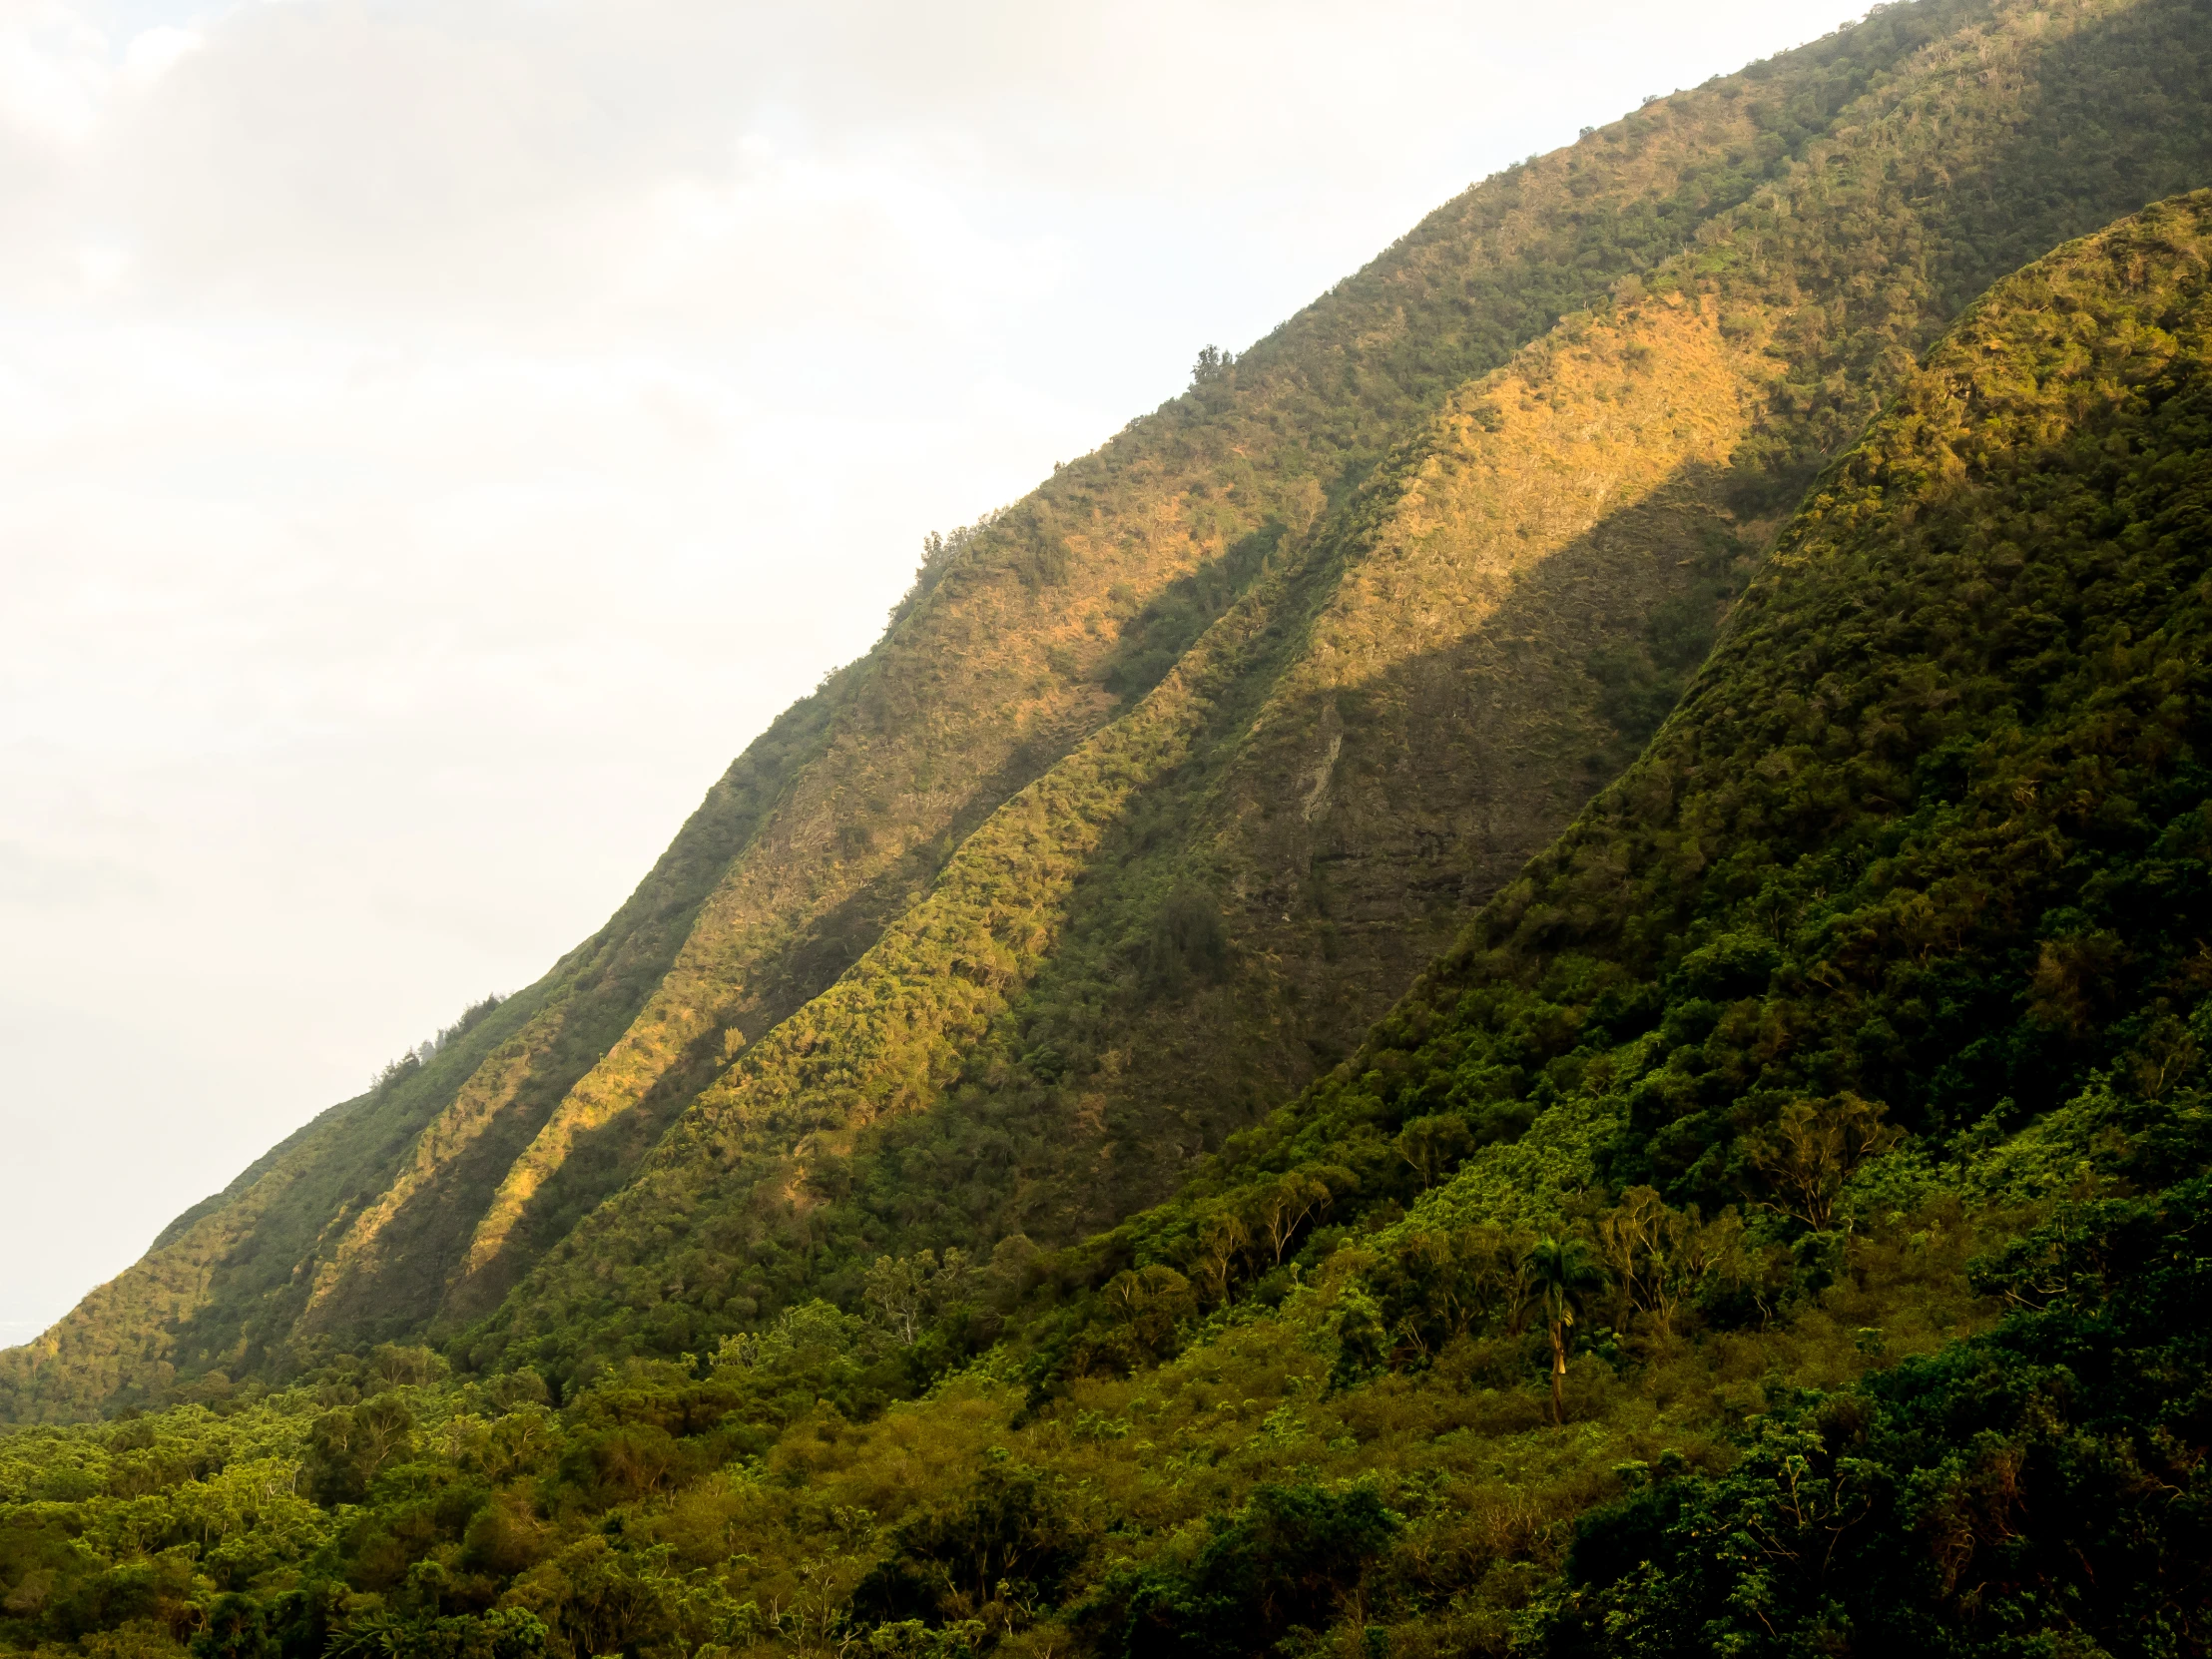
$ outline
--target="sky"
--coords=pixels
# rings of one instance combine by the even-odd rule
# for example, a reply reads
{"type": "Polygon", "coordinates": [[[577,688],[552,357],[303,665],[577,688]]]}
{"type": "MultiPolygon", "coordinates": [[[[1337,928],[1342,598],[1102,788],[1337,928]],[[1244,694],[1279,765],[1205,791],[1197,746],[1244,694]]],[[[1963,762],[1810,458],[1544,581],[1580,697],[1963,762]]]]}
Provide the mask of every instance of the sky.
{"type": "Polygon", "coordinates": [[[169,1219],[488,991],[517,990],[606,919],[731,758],[782,708],[873,642],[930,532],[972,521],[1181,389],[1201,345],[1242,349],[1472,182],[1660,95],[1818,36],[1847,21],[1838,0],[1553,1],[1300,0],[819,0],[772,6],[717,0],[0,0],[0,1345],[27,1340],[136,1258],[169,1219]]]}

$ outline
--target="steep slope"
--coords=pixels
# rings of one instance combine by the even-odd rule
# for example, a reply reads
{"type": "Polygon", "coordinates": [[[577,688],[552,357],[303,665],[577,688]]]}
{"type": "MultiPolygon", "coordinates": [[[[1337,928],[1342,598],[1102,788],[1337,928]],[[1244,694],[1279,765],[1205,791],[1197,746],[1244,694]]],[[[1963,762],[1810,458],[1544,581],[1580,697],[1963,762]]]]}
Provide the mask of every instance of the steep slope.
{"type": "Polygon", "coordinates": [[[1481,371],[1668,246],[1681,229],[1744,197],[1774,151],[1804,144],[1885,56],[1873,43],[1865,55],[1811,63],[1764,114],[1719,105],[1651,143],[1597,191],[1495,190],[1461,200],[1235,365],[943,549],[880,648],[855,671],[854,712],[707,904],[674,973],[622,1041],[571,1092],[514,1161],[465,1242],[409,1227],[406,1211],[445,1166],[435,1159],[350,1232],[318,1270],[311,1328],[350,1330],[393,1302],[418,1319],[425,1305],[412,1273],[443,1270],[449,1320],[481,1313],[592,1203],[617,1186],[645,1148],[732,1054],[817,994],[912,904],[980,818],[1151,684],[1189,642],[1192,618],[1177,589],[1249,576],[1255,548],[1312,531],[1405,429],[1469,373],[1481,371]]]}
{"type": "MultiPolygon", "coordinates": [[[[955,534],[931,561],[879,650],[840,678],[808,762],[777,778],[765,808],[721,853],[709,895],[675,910],[682,941],[656,965],[649,1002],[632,1001],[527,1090],[489,1071],[414,1102],[407,1130],[419,1137],[403,1169],[371,1156],[348,1115],[324,1125],[315,1156],[368,1167],[351,1215],[337,1224],[319,1186],[287,1199],[289,1164],[247,1207],[204,1219],[175,1268],[149,1264],[103,1295],[103,1323],[141,1322],[129,1343],[201,1367],[234,1353],[238,1309],[282,1286],[285,1327],[299,1318],[294,1286],[310,1288],[309,1326],[344,1333],[417,1325],[449,1293],[462,1314],[492,1304],[515,1271],[622,1178],[632,1159],[720,1062],[830,982],[923,886],[976,822],[1114,708],[1117,695],[1149,686],[1189,642],[1193,609],[1170,590],[1202,568],[1219,584],[1228,547],[1273,521],[1305,530],[1365,472],[1405,420],[1670,244],[1679,227],[1748,192],[1775,151],[1805,142],[1869,71],[1850,59],[1809,67],[1766,125],[1728,108],[1697,133],[1645,146],[1635,168],[1598,195],[1490,189],[1445,209],[1391,255],[1302,315],[1259,360],[1142,422],[973,534],[955,534]],[[227,1258],[264,1211],[295,1208],[312,1221],[303,1235],[268,1236],[236,1298],[187,1264],[227,1258]],[[199,1289],[152,1288],[174,1270],[199,1289]],[[205,1314],[206,1333],[171,1327],[205,1314]]],[[[529,1053],[559,1048],[562,1016],[530,1031],[529,1053]]],[[[560,970],[531,994],[559,1002],[560,970]]]]}
{"type": "MultiPolygon", "coordinates": [[[[1910,55],[1883,87],[1840,112],[1837,138],[1698,232],[1699,244],[1452,395],[1307,547],[1278,547],[1175,680],[1064,762],[1067,828],[1039,837],[1021,802],[969,843],[980,855],[826,997],[706,1092],[626,1191],[576,1233],[498,1319],[483,1355],[521,1350],[558,1367],[590,1352],[691,1351],[797,1296],[857,1300],[859,1271],[877,1252],[1067,1239],[1167,1193],[1209,1147],[1357,1039],[1360,1026],[1624,759],[1695,663],[1767,536],[1761,507],[1887,388],[1955,301],[1943,283],[2069,211],[2093,222],[2133,203],[2097,198],[2120,166],[2082,131],[2128,134],[2163,155],[2152,128],[2177,84],[2207,98],[2202,14],[2134,10],[2073,30],[2027,8],[1910,55]],[[1136,744],[1150,765],[1107,796],[1081,781],[1136,744]],[[2050,171],[2008,182],[2008,158],[2024,152],[2050,171]],[[2055,159],[2046,122],[2076,135],[2055,159]],[[1038,854],[1007,859],[999,832],[1038,854]]],[[[1548,162],[1572,185],[1609,165],[1596,138],[1548,162]]],[[[2212,153],[2163,157],[2181,184],[2212,176],[2212,153]]]]}
{"type": "Polygon", "coordinates": [[[2212,173],[2201,9],[2164,0],[2068,6],[1929,0],[1644,111],[1569,150],[1479,186],[1251,351],[934,557],[879,647],[796,715],[806,736],[741,760],[760,791],[689,886],[632,900],[653,937],[581,1002],[568,965],[505,1008],[495,1034],[379,1107],[341,1110],[33,1348],[0,1362],[0,1415],[75,1411],[211,1368],[280,1369],[315,1348],[496,1318],[482,1352],[522,1339],[551,1359],[644,1346],[677,1353],[818,1288],[845,1298],[877,1249],[1074,1237],[1163,1195],[1222,1136],[1344,1054],[1434,948],[1621,765],[1679,687],[1762,546],[1767,520],[1972,287],[2058,238],[2212,173]],[[1588,312],[1560,334],[1504,366],[1567,312],[1588,312]]]}
{"type": "MultiPolygon", "coordinates": [[[[1903,363],[1974,290],[2057,242],[2140,204],[2128,192],[2157,174],[2156,194],[2206,183],[2205,163],[2148,136],[2205,94],[2202,18],[2136,10],[2070,35],[2049,14],[2023,10],[1993,29],[1936,42],[1837,119],[1837,137],[1748,203],[1700,228],[1701,247],[1636,284],[1697,298],[1696,313],[1638,304],[1627,288],[1573,350],[1542,354],[1492,390],[1470,387],[1413,440],[1371,497],[1377,521],[1353,529],[1303,650],[1270,687],[1258,730],[1223,746],[1210,775],[1186,779],[1157,822],[1196,826],[1196,849],[1165,841],[1138,855],[1158,893],[1191,881],[1222,903],[1232,959],[1259,976],[1193,1008],[1100,1023],[1072,952],[1048,965],[1005,1059],[1036,1049],[1123,1054],[1133,1072],[1102,1091],[1123,1179],[1116,1200],[1165,1192],[1177,1174],[1152,1152],[1201,1137],[1159,1103],[1275,1098],[1306,1078],[1303,1048],[1324,1068],[1356,1044],[1377,1006],[1639,745],[1704,653],[1720,611],[1762,549],[1779,496],[1856,429],[1903,363]]],[[[1543,166],[1603,168],[1602,134],[1543,166]]],[[[1053,1198],[1080,1206],[1080,1184],[1061,1179],[1053,1198]]]]}
{"type": "Polygon", "coordinates": [[[1287,1180],[1321,1180],[1335,1221],[1414,1212],[1393,1238],[1465,1220],[1560,1225],[1573,1192],[1649,1184],[1677,1203],[1725,1204],[1769,1182],[1822,1122],[1890,1125],[1975,1151],[2097,1083],[2155,1098],[2197,1070],[2212,901],[2204,568],[2212,553],[2212,471],[2206,468],[2212,194],[2196,193],[2059,252],[2000,286],[1928,358],[1851,456],[1821,480],[1732,616],[1727,635],[1645,755],[1484,910],[1345,1067],[1233,1146],[1186,1195],[1086,1248],[1082,1269],[1097,1279],[1130,1262],[1174,1262],[1228,1289],[1274,1264],[1241,1245],[1230,1270],[1214,1265],[1218,1217],[1241,1226],[1287,1180]]]}
{"type": "MultiPolygon", "coordinates": [[[[2195,193],[2056,251],[1973,304],[1791,518],[1680,708],[1338,1074],[1219,1162],[1211,1193],[1142,1220],[1092,1254],[1146,1253],[1060,1310],[1020,1307],[1020,1280],[936,1282],[937,1305],[878,1295],[864,1320],[816,1302],[700,1361],[631,1361],[550,1410],[534,1374],[446,1382],[426,1349],[345,1357],[266,1399],[249,1388],[133,1421],[0,1435],[0,1649],[93,1655],[442,1653],[570,1659],[605,1653],[1343,1655],[2195,1654],[2212,1624],[2212,1337],[2200,1315],[2212,1281],[2212,192],[2195,193]],[[1334,1184],[1334,1216],[1277,1207],[1251,1178],[1270,1156],[1342,1157],[1273,1177],[1334,1184]],[[1012,1341],[954,1376],[941,1363],[996,1301],[1012,1341]]],[[[1047,777],[1024,796],[1039,837],[1064,803],[1047,777]]]]}

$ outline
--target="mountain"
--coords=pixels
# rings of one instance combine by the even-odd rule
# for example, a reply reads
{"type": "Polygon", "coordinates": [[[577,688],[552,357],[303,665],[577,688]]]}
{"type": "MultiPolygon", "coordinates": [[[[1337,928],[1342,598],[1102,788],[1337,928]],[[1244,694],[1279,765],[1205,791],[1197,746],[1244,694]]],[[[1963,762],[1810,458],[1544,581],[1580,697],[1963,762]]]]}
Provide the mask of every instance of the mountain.
{"type": "Polygon", "coordinates": [[[2212,1626],[2212,190],[2154,205],[1999,281],[1891,385],[1883,406],[1786,518],[1688,688],[1641,754],[1497,894],[1343,1065],[1210,1158],[1172,1201],[1046,1259],[908,1254],[870,1267],[858,1314],[817,1299],[679,1360],[627,1357],[591,1377],[466,1370],[423,1346],[323,1355],[282,1387],[202,1380],[165,1411],[0,1434],[0,1649],[198,1659],[723,1653],[1206,1655],[2199,1654],[2212,1626]]]}
{"type": "Polygon", "coordinates": [[[1322,1112],[1372,1023],[1633,757],[1672,707],[1798,496],[1977,290],[2060,241],[2212,177],[2207,15],[2181,0],[1923,0],[1672,99],[1476,187],[1240,357],[1203,356],[1190,389],[1004,511],[938,539],[879,644],[749,747],[617,916],[549,973],[277,1147],[38,1342],[0,1357],[0,1419],[65,1418],[295,1374],[377,1341],[431,1339],[464,1365],[578,1381],[629,1355],[701,1353],[816,1297],[856,1309],[870,1262],[956,1248],[1018,1266],[1174,1197],[1217,1188],[1254,1155],[1237,1132],[1322,1112]],[[1268,1112],[1323,1079],[1289,1119],[1268,1112]]]}

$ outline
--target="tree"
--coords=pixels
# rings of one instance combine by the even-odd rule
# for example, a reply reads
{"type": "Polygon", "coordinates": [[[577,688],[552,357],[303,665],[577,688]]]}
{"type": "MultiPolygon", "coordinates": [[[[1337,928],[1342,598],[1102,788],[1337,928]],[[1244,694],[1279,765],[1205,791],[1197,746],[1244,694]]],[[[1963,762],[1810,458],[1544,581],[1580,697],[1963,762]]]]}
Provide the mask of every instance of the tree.
{"type": "Polygon", "coordinates": [[[941,1261],[928,1249],[902,1259],[880,1255],[863,1280],[863,1298],[869,1310],[906,1347],[914,1346],[926,1317],[954,1300],[966,1282],[967,1265],[964,1253],[956,1248],[946,1250],[941,1261]]]}
{"type": "Polygon", "coordinates": [[[1202,887],[1184,881],[1172,891],[1155,916],[1143,955],[1146,980],[1154,994],[1169,995],[1184,992],[1191,983],[1217,984],[1227,975],[1230,959],[1230,943],[1218,901],[1202,887]]]}
{"type": "Polygon", "coordinates": [[[333,1409],[313,1419],[301,1468],[313,1500],[326,1506],[360,1500],[378,1470],[412,1452],[414,1419],[404,1400],[395,1392],[385,1392],[355,1406],[333,1409]]]}
{"type": "Polygon", "coordinates": [[[1899,1131],[1883,1122],[1885,1106],[1846,1092],[1827,1104],[1801,1099],[1785,1107],[1773,1129],[1747,1145],[1747,1161],[1768,1183],[1773,1192],[1763,1206],[1803,1223],[1814,1232],[1827,1232],[1833,1222],[1836,1203],[1851,1175],[1869,1159],[1890,1148],[1899,1138],[1899,1131]]]}
{"type": "Polygon", "coordinates": [[[1141,1566],[1123,1563],[1074,1614],[1094,1651],[1120,1659],[1172,1654],[1187,1659],[1240,1659],[1247,1655],[1308,1648],[1312,1632],[1328,1628],[1347,1600],[1357,1595],[1368,1568],[1403,1527],[1403,1517],[1384,1506],[1374,1487],[1364,1484],[1337,1491],[1311,1482],[1295,1485],[1259,1484],[1241,1512],[1208,1520],[1209,1536],[1193,1560],[1162,1552],[1141,1566]],[[1308,1638],[1293,1649],[1285,1638],[1301,1627],[1308,1638]]]}
{"type": "Polygon", "coordinates": [[[1280,1264],[1292,1239],[1309,1219],[1329,1207],[1334,1197],[1330,1184],[1305,1171],[1295,1171],[1282,1176],[1260,1193],[1256,1217],[1259,1231],[1271,1247],[1275,1264],[1280,1264]]]}
{"type": "Polygon", "coordinates": [[[193,1659],[262,1659],[272,1651],[264,1611],[258,1602],[246,1594],[227,1592],[216,1596],[205,1611],[203,1627],[192,1637],[188,1648],[193,1659]]]}
{"type": "Polygon", "coordinates": [[[974,1619],[1010,1630],[1059,1600],[1067,1579],[1083,1560],[1087,1540],[1056,1479],[1020,1464],[987,1465],[962,1497],[912,1516],[891,1534],[891,1549],[856,1586],[850,1603],[856,1620],[876,1626],[918,1619],[940,1629],[974,1619]]]}
{"type": "Polygon", "coordinates": [[[1386,1329],[1391,1357],[1431,1358],[1453,1340],[1517,1315],[1521,1302],[1523,1245],[1501,1230],[1489,1226],[1451,1230],[1425,1229],[1401,1239],[1367,1273],[1367,1285],[1376,1298],[1382,1329],[1386,1329]]]}
{"type": "Polygon", "coordinates": [[[1454,1112],[1422,1116],[1406,1124],[1395,1139],[1394,1146],[1400,1160],[1413,1171],[1424,1192],[1464,1158],[1472,1146],[1472,1135],[1464,1118],[1454,1112]]]}
{"type": "Polygon", "coordinates": [[[1229,1301],[1229,1285],[1236,1261],[1251,1243],[1250,1231],[1240,1218],[1228,1211],[1217,1211],[1205,1219],[1199,1230],[1199,1251],[1193,1262],[1218,1305],[1229,1301]]]}
{"type": "Polygon", "coordinates": [[[1551,1353],[1551,1395],[1555,1423],[1563,1423],[1563,1384],[1571,1330],[1583,1314],[1588,1297],[1603,1285],[1603,1273],[1589,1258],[1587,1249],[1579,1239],[1538,1238],[1522,1259],[1523,1282],[1522,1313],[1534,1315],[1545,1327],[1551,1353]]]}
{"type": "Polygon", "coordinates": [[[1195,1303],[1186,1277],[1168,1266],[1155,1264],[1119,1273],[1103,1287],[1106,1301],[1143,1351],[1156,1355],[1168,1348],[1180,1320],[1194,1311],[1195,1303]]]}
{"type": "Polygon", "coordinates": [[[1615,1326],[1626,1332],[1635,1312],[1650,1316],[1662,1343],[1672,1342],[1673,1320],[1683,1300],[1713,1275],[1731,1266],[1740,1250],[1743,1226],[1733,1209],[1706,1223],[1695,1206],[1679,1211],[1666,1206],[1654,1188],[1638,1187],[1627,1190],[1619,1206],[1598,1219],[1596,1226],[1599,1254],[1613,1278],[1618,1297],[1615,1326]]]}

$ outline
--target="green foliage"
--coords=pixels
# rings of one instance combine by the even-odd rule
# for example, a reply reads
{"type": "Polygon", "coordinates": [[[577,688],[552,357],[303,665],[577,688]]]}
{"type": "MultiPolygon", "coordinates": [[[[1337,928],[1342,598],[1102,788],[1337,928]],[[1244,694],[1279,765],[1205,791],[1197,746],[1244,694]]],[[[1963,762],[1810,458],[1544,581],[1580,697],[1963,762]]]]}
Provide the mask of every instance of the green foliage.
{"type": "Polygon", "coordinates": [[[1229,969],[1230,945],[1218,904],[1201,889],[1186,883],[1172,890],[1156,916],[1146,942],[1144,972],[1148,987],[1161,996],[1184,993],[1194,983],[1218,983],[1229,969]]]}
{"type": "Polygon", "coordinates": [[[1304,1484],[1259,1486],[1239,1513],[1214,1522],[1202,1547],[1187,1565],[1126,1570],[1109,1578],[1077,1618],[1096,1629],[1098,1651],[1124,1659],[1179,1653],[1221,1659],[1270,1650],[1295,1631],[1310,1639],[1329,1622],[1368,1566],[1403,1523],[1366,1486],[1340,1491],[1304,1484]]]}
{"type": "MultiPolygon", "coordinates": [[[[499,1608],[481,1616],[458,1615],[404,1619],[372,1614],[348,1625],[325,1649],[332,1659],[533,1659],[546,1651],[548,1630],[535,1616],[520,1608],[499,1608]]],[[[193,1652],[199,1653],[197,1636],[193,1652]]]]}
{"type": "Polygon", "coordinates": [[[967,1492],[949,1506],[924,1512],[901,1524],[890,1536],[890,1552],[863,1577],[851,1596],[852,1617],[860,1623],[879,1625],[918,1621],[932,1628],[978,1620],[986,1629],[1007,1627],[1061,1601],[1071,1574],[1088,1552],[1088,1545],[1050,1479],[1033,1469],[999,1461],[986,1467],[967,1492]]]}
{"type": "Polygon", "coordinates": [[[1763,1420],[1726,1476],[1668,1481],[1636,1492],[1583,1521],[1567,1564],[1568,1589],[1545,1618],[1543,1648],[1554,1653],[1783,1654],[1838,1648],[1891,1653],[2030,1654],[2072,1651],[2159,1655],[2197,1651],[2212,1590],[2212,1492],[2204,1472],[2212,1440],[2205,1307],[2212,1296],[2212,1185],[2199,1178],[2154,1198],[2065,1207],[2056,1219],[1976,1270],[1982,1283],[2032,1307],[1991,1333],[1825,1397],[1816,1394],[1763,1420]]]}
{"type": "Polygon", "coordinates": [[[1552,1410],[1555,1423],[1564,1421],[1563,1389],[1567,1355],[1576,1325],[1582,1321],[1587,1302],[1603,1285],[1603,1274],[1579,1240],[1547,1237],[1534,1240],[1519,1263],[1521,1299],[1519,1314],[1532,1317],[1544,1332],[1551,1354],[1552,1410]]]}
{"type": "Polygon", "coordinates": [[[339,1407],[318,1416],[311,1425],[303,1471],[310,1497],[324,1505],[360,1501],[377,1473],[390,1463],[404,1459],[414,1448],[414,1419],[403,1398],[394,1391],[380,1394],[353,1407],[339,1407]]]}
{"type": "MultiPolygon", "coordinates": [[[[1503,894],[1347,1067],[1229,1151],[1191,1196],[1131,1224],[1076,1264],[1094,1275],[1118,1258],[1203,1263],[1209,1217],[1238,1211],[1325,1153],[1344,1168],[1334,1218],[1420,1201],[1407,1228],[1479,1219],[1545,1228],[1577,1187],[1644,1185],[1712,1212],[1747,1198],[1815,1234],[1827,1230],[1854,1174],[1904,1128],[1936,1147],[1990,1120],[2000,1133],[2076,1095],[2099,1068],[2169,1081],[2197,1050],[2182,1014],[2202,986],[2198,941],[2212,932],[2203,776],[2207,687],[2201,676],[2212,391],[2205,369],[2204,199],[2191,197],[2037,266],[1984,300],[1808,500],[1697,685],[1642,759],[1503,894]],[[1409,1166],[1397,1139],[1440,1113],[1459,1116],[1477,1149],[1445,1186],[1409,1166]]],[[[1246,1251],[1239,1274],[1256,1278],[1273,1264],[1246,1251]]]]}

